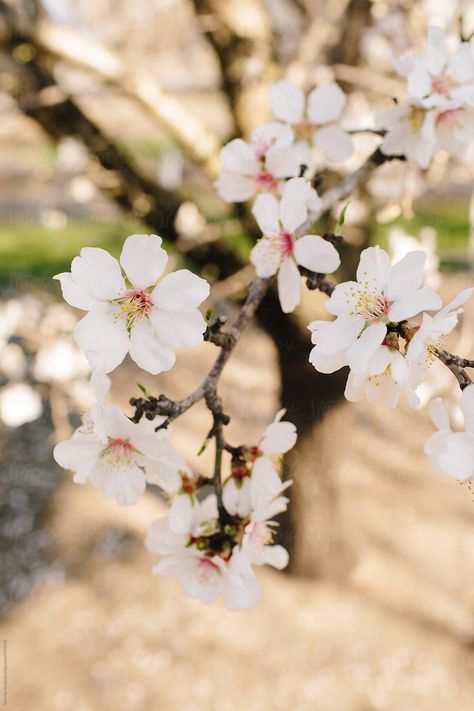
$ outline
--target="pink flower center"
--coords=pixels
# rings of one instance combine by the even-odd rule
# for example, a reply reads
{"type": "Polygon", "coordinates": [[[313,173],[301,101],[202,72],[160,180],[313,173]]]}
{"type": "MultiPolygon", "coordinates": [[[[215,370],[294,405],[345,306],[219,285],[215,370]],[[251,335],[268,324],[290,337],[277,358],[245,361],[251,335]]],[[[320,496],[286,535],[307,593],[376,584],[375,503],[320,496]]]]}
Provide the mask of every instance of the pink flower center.
{"type": "Polygon", "coordinates": [[[441,74],[433,77],[431,84],[433,92],[444,96],[449,94],[453,85],[452,80],[448,76],[441,74]]]}
{"type": "Polygon", "coordinates": [[[197,574],[201,581],[206,582],[210,581],[219,571],[219,566],[211,560],[207,558],[200,558],[198,563],[197,570],[197,574]]]}
{"type": "Polygon", "coordinates": [[[284,231],[279,233],[278,238],[278,246],[281,252],[283,257],[287,257],[292,255],[294,251],[294,245],[295,241],[293,235],[288,232],[284,231]]]}
{"type": "Polygon", "coordinates": [[[115,301],[121,306],[120,311],[116,314],[116,318],[123,318],[126,320],[127,328],[129,331],[136,321],[149,314],[153,307],[153,302],[152,295],[142,289],[134,289],[124,293],[120,298],[115,301]]]}
{"type": "Polygon", "coordinates": [[[272,140],[263,141],[265,140],[258,140],[254,145],[254,149],[256,157],[260,160],[264,159],[266,153],[273,143],[272,140]]]}
{"type": "Polygon", "coordinates": [[[275,192],[278,188],[278,184],[276,178],[269,172],[262,171],[256,177],[257,188],[263,192],[275,192]]]}
{"type": "Polygon", "coordinates": [[[113,438],[109,437],[108,445],[101,451],[101,456],[106,458],[109,463],[114,464],[128,462],[131,460],[131,456],[134,449],[133,445],[129,439],[120,438],[113,438]]]}

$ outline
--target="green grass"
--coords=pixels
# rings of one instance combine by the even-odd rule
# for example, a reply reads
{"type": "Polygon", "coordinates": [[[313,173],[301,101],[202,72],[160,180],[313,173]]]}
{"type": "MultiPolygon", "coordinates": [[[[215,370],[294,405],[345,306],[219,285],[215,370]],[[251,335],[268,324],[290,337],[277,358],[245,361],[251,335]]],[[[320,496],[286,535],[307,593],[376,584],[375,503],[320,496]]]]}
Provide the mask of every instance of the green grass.
{"type": "Polygon", "coordinates": [[[419,201],[415,206],[415,216],[410,220],[400,218],[387,224],[379,224],[374,221],[373,230],[373,243],[379,244],[385,248],[388,243],[388,233],[392,227],[401,227],[409,234],[417,236],[423,227],[431,227],[436,230],[438,248],[441,253],[446,252],[450,254],[454,252],[459,252],[459,259],[465,257],[469,234],[468,201],[460,199],[452,199],[448,201],[419,201]]]}
{"type": "Polygon", "coordinates": [[[69,271],[72,259],[79,254],[81,247],[92,246],[102,247],[118,257],[125,237],[136,232],[147,232],[140,225],[129,222],[117,224],[85,223],[70,221],[62,229],[53,229],[33,224],[18,224],[0,225],[0,281],[4,283],[26,276],[31,276],[49,279],[55,274],[64,271],[69,271]]]}

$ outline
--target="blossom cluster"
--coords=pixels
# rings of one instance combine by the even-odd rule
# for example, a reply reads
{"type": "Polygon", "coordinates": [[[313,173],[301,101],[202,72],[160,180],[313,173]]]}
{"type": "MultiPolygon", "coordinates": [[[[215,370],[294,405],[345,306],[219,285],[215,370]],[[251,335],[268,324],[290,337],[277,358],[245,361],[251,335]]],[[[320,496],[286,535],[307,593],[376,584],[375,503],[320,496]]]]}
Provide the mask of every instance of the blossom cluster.
{"type": "Polygon", "coordinates": [[[407,82],[407,97],[393,107],[379,113],[376,118],[378,127],[388,130],[380,149],[387,155],[404,155],[422,168],[427,168],[436,152],[443,150],[459,159],[465,155],[467,146],[474,142],[474,50],[471,43],[466,41],[459,44],[455,51],[450,51],[444,31],[438,27],[429,27],[426,52],[410,53],[395,62],[395,68],[407,82]]]}
{"type": "MultiPolygon", "coordinates": [[[[171,443],[172,431],[164,417],[134,421],[108,401],[109,375],[129,355],[139,367],[155,375],[173,368],[177,349],[194,347],[203,341],[207,325],[200,308],[211,292],[208,282],[184,268],[165,274],[169,257],[158,235],[132,235],[125,241],[119,260],[99,248],[84,248],[71,264],[71,271],[57,275],[65,301],[86,313],[74,328],[74,336],[89,362],[96,401],[70,439],[57,445],[53,456],[62,467],[73,471],[76,484],[90,482],[105,496],[124,506],[136,504],[148,485],[157,486],[169,505],[169,513],[152,524],[146,538],[147,549],[161,557],[153,571],[177,579],[186,593],[207,603],[222,598],[229,609],[244,609],[257,603],[260,593],[253,567],[268,564],[280,570],[288,564],[288,552],[275,540],[276,516],[286,510],[288,500],[284,493],[291,482],[280,479],[275,460],[296,445],[296,428],[279,413],[256,445],[235,447],[219,442],[214,429],[215,444],[231,454],[230,473],[222,482],[220,464],[213,477],[194,472],[171,443]]],[[[316,167],[323,161],[340,162],[351,156],[353,140],[341,123],[346,97],[334,81],[317,87],[307,95],[285,80],[270,87],[270,102],[274,120],[254,129],[249,140],[233,139],[222,150],[222,171],[215,185],[220,197],[229,202],[253,201],[251,209],[261,234],[249,254],[259,280],[276,279],[282,312],[292,313],[302,298],[302,275],[323,277],[336,271],[341,263],[333,235],[317,235],[313,226],[324,205],[313,184],[316,167]]],[[[415,248],[393,263],[381,247],[369,247],[362,252],[355,280],[327,286],[326,309],[334,320],[316,320],[309,324],[313,346],[308,360],[323,374],[349,367],[345,396],[349,400],[382,400],[394,408],[403,392],[412,406],[419,405],[418,392],[435,360],[443,351],[445,337],[452,332],[474,288],[465,289],[445,306],[432,286],[424,284],[427,254],[415,248]]],[[[402,154],[426,168],[435,152],[446,147],[454,153],[474,136],[474,58],[468,42],[449,54],[443,33],[437,28],[430,28],[426,53],[411,55],[396,64],[408,84],[408,99],[378,118],[386,133],[380,148],[386,155],[402,154]]],[[[474,384],[464,390],[461,405],[465,419],[465,433],[452,432],[444,406],[436,402],[431,413],[438,430],[425,447],[435,469],[464,480],[473,476],[474,430],[474,384]]]]}

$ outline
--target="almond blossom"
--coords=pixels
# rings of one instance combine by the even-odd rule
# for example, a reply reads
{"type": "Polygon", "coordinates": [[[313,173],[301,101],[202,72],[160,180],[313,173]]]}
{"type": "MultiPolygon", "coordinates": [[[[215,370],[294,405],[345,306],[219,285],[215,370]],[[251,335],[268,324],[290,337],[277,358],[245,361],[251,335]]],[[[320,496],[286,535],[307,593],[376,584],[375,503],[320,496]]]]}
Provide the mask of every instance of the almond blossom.
{"type": "Polygon", "coordinates": [[[292,312],[300,302],[302,286],[298,265],[318,273],[329,273],[335,271],[341,262],[339,256],[333,245],[317,235],[306,235],[298,237],[297,230],[307,219],[307,204],[311,197],[312,189],[309,183],[302,178],[295,178],[288,181],[283,190],[280,203],[273,195],[262,195],[257,198],[252,211],[263,234],[263,238],[258,241],[251,251],[250,260],[255,267],[258,277],[271,277],[278,273],[278,292],[282,310],[286,313],[292,312]]]}
{"type": "Polygon", "coordinates": [[[434,315],[424,314],[421,325],[409,342],[407,349],[407,360],[410,370],[410,379],[414,387],[426,379],[429,369],[436,358],[438,352],[445,347],[444,339],[457,325],[459,315],[464,312],[463,305],[473,296],[474,288],[466,288],[434,315]]]}
{"type": "Polygon", "coordinates": [[[155,433],[153,424],[147,421],[134,424],[118,407],[99,402],[83,419],[83,424],[75,431],[70,439],[60,443],[54,449],[54,457],[59,465],[74,472],[73,482],[83,484],[89,479],[105,498],[115,498],[118,504],[125,506],[135,504],[145,490],[147,481],[165,488],[182,465],[182,461],[169,442],[169,433],[166,429],[155,433]]]}
{"type": "Polygon", "coordinates": [[[340,118],[346,103],[346,97],[338,85],[334,82],[328,82],[314,89],[306,98],[303,92],[288,81],[283,80],[275,83],[270,90],[270,101],[273,114],[275,118],[292,126],[297,144],[304,156],[304,149],[305,145],[314,143],[323,153],[328,160],[337,162],[342,161],[349,157],[353,148],[352,139],[350,135],[336,123],[340,118]]]}
{"type": "Polygon", "coordinates": [[[404,58],[397,65],[399,72],[408,79],[407,91],[409,96],[418,100],[427,108],[440,108],[444,109],[466,103],[474,107],[474,56],[472,48],[468,42],[462,42],[454,52],[450,53],[444,31],[439,27],[430,26],[428,30],[426,52],[419,52],[404,58]]]}
{"type": "Polygon", "coordinates": [[[430,462],[434,469],[441,473],[463,481],[474,478],[474,385],[470,385],[462,391],[460,406],[464,419],[464,432],[455,432],[451,430],[448,412],[440,397],[434,400],[430,408],[430,416],[438,431],[432,435],[426,444],[424,451],[430,458],[430,462]]]}
{"type": "Polygon", "coordinates": [[[77,324],[74,331],[76,340],[83,348],[90,365],[95,369],[110,372],[120,364],[128,353],[140,367],[153,374],[168,370],[175,364],[175,348],[196,346],[202,341],[206,323],[198,307],[209,294],[209,284],[188,270],[182,269],[162,277],[168,258],[166,251],[161,247],[162,239],[155,235],[132,235],[125,241],[119,262],[106,251],[99,248],[83,248],[80,255],[73,260],[70,273],[62,273],[54,277],[60,281],[64,298],[70,305],[89,312],[77,324]],[[126,274],[124,279],[121,266],[126,274]]]}
{"type": "Polygon", "coordinates": [[[221,156],[223,167],[219,177],[214,185],[221,198],[227,202],[241,202],[251,199],[255,194],[268,192],[278,194],[283,180],[300,175],[301,169],[301,159],[298,151],[293,144],[293,131],[289,127],[276,123],[266,123],[252,131],[250,143],[239,138],[231,141],[222,149],[221,156]]]}
{"type": "Polygon", "coordinates": [[[310,362],[321,372],[333,372],[348,364],[353,373],[357,385],[364,379],[370,359],[384,342],[388,331],[387,326],[410,318],[426,310],[432,310],[441,307],[441,300],[431,287],[422,286],[426,254],[421,251],[412,251],[392,266],[388,254],[379,247],[370,247],[362,252],[357,272],[357,281],[344,282],[336,286],[326,305],[327,310],[337,317],[333,322],[315,321],[309,325],[314,345],[310,355],[310,362]]]}
{"type": "Polygon", "coordinates": [[[149,528],[145,543],[150,552],[160,555],[161,559],[153,569],[155,575],[165,574],[177,580],[186,594],[210,604],[222,597],[227,607],[232,610],[241,610],[255,605],[259,601],[260,591],[258,583],[245,556],[240,553],[237,548],[225,551],[225,556],[212,551],[212,535],[219,530],[216,496],[211,495],[202,501],[196,503],[196,520],[200,522],[191,535],[187,533],[178,534],[171,529],[169,517],[160,518],[149,528]]]}
{"type": "Polygon", "coordinates": [[[428,167],[437,149],[437,139],[435,130],[436,122],[436,112],[428,110],[415,101],[406,104],[398,104],[388,109],[378,112],[375,117],[376,128],[388,130],[380,146],[380,150],[386,155],[405,155],[407,159],[414,162],[424,169],[428,167]]]}

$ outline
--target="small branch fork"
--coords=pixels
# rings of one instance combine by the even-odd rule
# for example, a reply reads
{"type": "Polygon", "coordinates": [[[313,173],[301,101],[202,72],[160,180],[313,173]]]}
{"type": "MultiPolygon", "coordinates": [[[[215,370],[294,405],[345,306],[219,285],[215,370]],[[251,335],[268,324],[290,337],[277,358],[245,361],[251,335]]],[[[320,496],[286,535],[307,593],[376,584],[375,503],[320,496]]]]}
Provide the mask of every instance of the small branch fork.
{"type": "MultiPolygon", "coordinates": [[[[204,335],[204,339],[216,345],[220,351],[211,369],[200,385],[189,395],[181,400],[175,401],[162,394],[157,397],[132,398],[129,403],[136,409],[131,421],[138,423],[144,415],[149,421],[161,416],[165,419],[154,429],[163,429],[198,402],[204,400],[208,409],[212,413],[213,424],[205,441],[215,439],[215,458],[212,485],[218,500],[219,511],[224,511],[222,504],[222,456],[224,451],[228,451],[235,458],[239,458],[242,451],[242,447],[233,447],[226,442],[223,429],[230,421],[229,416],[224,413],[221,400],[217,391],[218,381],[229,358],[249,321],[253,318],[270,286],[271,279],[256,277],[249,287],[248,295],[234,323],[226,329],[226,319],[218,316],[208,327],[204,335]]],[[[321,206],[317,213],[310,214],[309,219],[298,229],[298,235],[309,233],[320,215],[351,194],[359,183],[370,173],[371,169],[391,160],[405,160],[405,156],[385,156],[378,147],[355,172],[343,178],[338,185],[324,193],[321,199],[321,206]]],[[[443,349],[436,354],[440,361],[444,363],[456,377],[462,390],[473,382],[466,372],[464,368],[474,368],[474,361],[454,355],[443,349]]],[[[306,280],[307,289],[318,290],[330,296],[336,288],[336,284],[328,280],[325,274],[316,273],[300,266],[299,271],[306,280]]],[[[342,235],[327,233],[322,237],[337,246],[344,241],[342,235]]]]}

